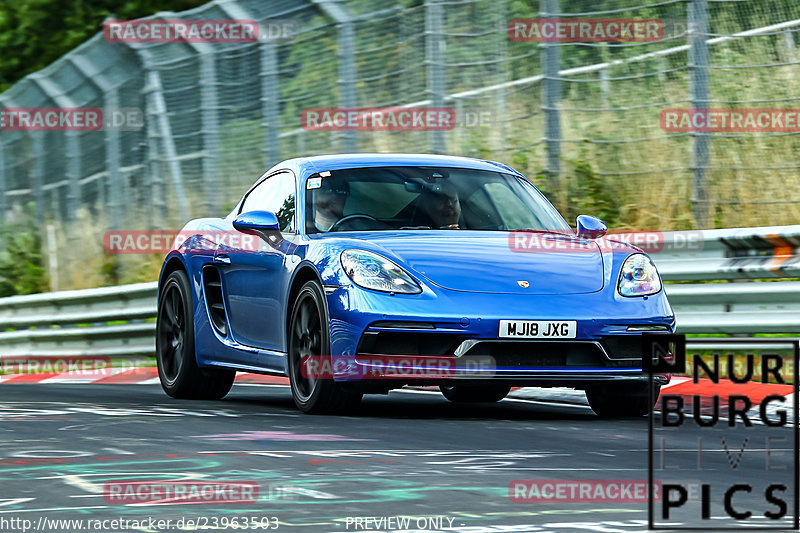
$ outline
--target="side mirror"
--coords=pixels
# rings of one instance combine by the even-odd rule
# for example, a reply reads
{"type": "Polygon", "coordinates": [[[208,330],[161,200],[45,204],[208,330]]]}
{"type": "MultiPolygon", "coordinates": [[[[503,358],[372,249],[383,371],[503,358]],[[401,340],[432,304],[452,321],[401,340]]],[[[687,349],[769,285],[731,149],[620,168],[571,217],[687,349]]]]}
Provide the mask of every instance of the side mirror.
{"type": "Polygon", "coordinates": [[[607,234],[607,227],[603,221],[596,217],[588,215],[579,215],[576,220],[577,224],[577,233],[579,237],[587,239],[597,239],[607,234]]]}
{"type": "Polygon", "coordinates": [[[267,211],[251,211],[242,213],[235,218],[233,222],[233,227],[240,232],[258,236],[265,240],[270,246],[275,247],[283,241],[279,226],[279,221],[274,213],[267,211]]]}

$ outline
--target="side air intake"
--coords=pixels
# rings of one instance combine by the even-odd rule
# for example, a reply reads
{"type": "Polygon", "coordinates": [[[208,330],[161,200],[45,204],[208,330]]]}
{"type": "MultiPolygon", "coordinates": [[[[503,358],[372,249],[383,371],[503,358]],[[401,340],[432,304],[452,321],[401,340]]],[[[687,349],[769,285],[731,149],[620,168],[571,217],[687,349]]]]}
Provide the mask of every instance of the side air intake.
{"type": "Polygon", "coordinates": [[[203,269],[203,279],[205,298],[209,316],[212,324],[216,331],[221,335],[227,336],[227,319],[223,301],[222,286],[218,269],[212,265],[206,265],[203,269]]]}

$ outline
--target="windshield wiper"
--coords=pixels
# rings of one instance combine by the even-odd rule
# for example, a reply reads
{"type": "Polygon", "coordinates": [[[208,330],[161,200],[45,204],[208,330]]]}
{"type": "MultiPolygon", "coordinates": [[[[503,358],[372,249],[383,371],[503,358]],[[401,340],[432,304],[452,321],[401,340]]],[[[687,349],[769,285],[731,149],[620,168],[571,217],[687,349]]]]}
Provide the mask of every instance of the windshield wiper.
{"type": "Polygon", "coordinates": [[[413,230],[418,229],[422,229],[431,230],[432,228],[428,226],[406,226],[398,228],[402,230],[409,229],[413,230]]]}

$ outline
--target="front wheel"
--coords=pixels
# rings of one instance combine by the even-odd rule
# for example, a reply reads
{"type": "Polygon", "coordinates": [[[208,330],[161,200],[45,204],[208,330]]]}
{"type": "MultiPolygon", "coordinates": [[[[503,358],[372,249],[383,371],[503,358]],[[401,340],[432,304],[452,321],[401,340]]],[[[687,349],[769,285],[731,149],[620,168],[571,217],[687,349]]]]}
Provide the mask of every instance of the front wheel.
{"type": "Polygon", "coordinates": [[[156,344],[156,349],[158,373],[162,387],[167,394],[175,398],[194,399],[221,399],[230,391],[235,377],[235,371],[208,369],[201,369],[196,362],[192,301],[188,276],[184,271],[179,270],[169,274],[161,288],[158,306],[156,344]]]}
{"type": "MultiPolygon", "coordinates": [[[[612,384],[588,387],[585,392],[590,406],[597,415],[604,418],[639,417],[646,415],[650,412],[654,404],[650,402],[650,396],[647,382],[642,383],[628,383],[612,384]]],[[[660,385],[654,385],[653,396],[653,402],[657,400],[660,390],[660,385]]]]}
{"type": "Polygon", "coordinates": [[[339,383],[334,382],[331,375],[309,371],[309,367],[330,369],[330,343],[327,317],[324,304],[324,296],[321,286],[315,281],[309,281],[302,286],[293,307],[289,327],[289,351],[288,355],[289,377],[293,399],[300,410],[306,413],[322,413],[345,412],[355,407],[361,400],[362,394],[345,391],[339,383]],[[314,365],[307,364],[317,358],[314,365]]]}
{"type": "Polygon", "coordinates": [[[444,385],[440,386],[440,390],[445,397],[452,402],[461,403],[494,402],[500,401],[507,396],[510,391],[510,386],[498,384],[490,385],[465,385],[457,384],[455,385],[444,385]]]}

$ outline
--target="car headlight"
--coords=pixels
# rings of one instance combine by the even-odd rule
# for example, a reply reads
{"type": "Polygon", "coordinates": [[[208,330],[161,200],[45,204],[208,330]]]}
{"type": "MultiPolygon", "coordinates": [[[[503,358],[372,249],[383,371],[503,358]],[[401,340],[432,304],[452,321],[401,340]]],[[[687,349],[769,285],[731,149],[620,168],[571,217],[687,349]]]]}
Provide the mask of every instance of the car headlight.
{"type": "Polygon", "coordinates": [[[633,254],[626,259],[622,266],[618,284],[618,288],[620,295],[628,297],[643,296],[654,294],[660,291],[662,287],[661,281],[656,268],[654,264],[650,258],[643,254],[633,254]]]}
{"type": "Polygon", "coordinates": [[[379,291],[412,294],[421,293],[422,289],[403,269],[385,257],[369,251],[356,249],[350,249],[341,252],[341,263],[345,272],[352,281],[360,287],[379,291]]]}

